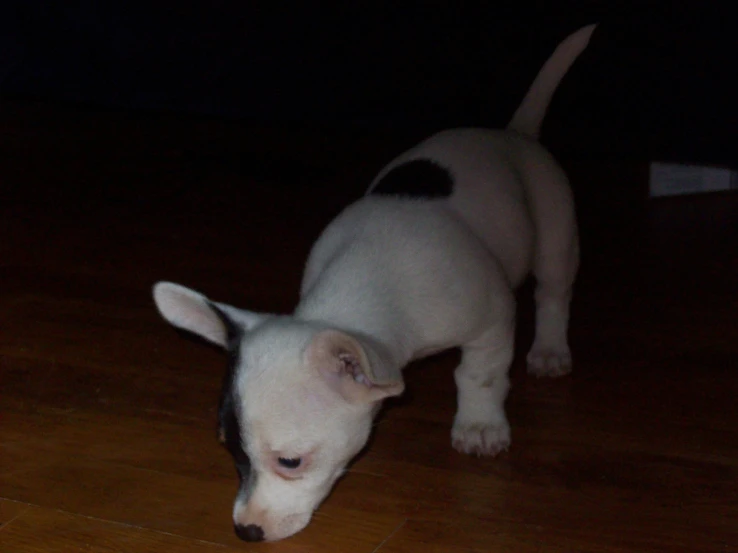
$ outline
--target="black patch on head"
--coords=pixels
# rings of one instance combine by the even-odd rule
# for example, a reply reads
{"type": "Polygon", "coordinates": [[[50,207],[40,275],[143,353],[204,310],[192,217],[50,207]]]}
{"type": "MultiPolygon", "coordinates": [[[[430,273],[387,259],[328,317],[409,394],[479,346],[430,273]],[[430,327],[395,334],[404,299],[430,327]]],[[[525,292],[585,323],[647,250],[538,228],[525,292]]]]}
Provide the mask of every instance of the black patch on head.
{"type": "Polygon", "coordinates": [[[241,437],[238,413],[238,401],[236,392],[231,388],[222,395],[219,408],[219,422],[220,430],[224,438],[224,444],[226,448],[232,456],[240,479],[242,484],[246,484],[251,476],[251,461],[244,449],[241,437]]]}
{"type": "Polygon", "coordinates": [[[370,195],[392,195],[417,198],[441,198],[450,196],[453,191],[454,181],[449,171],[430,160],[424,159],[418,159],[401,164],[392,169],[383,177],[379,180],[375,187],[371,190],[370,195]]]}
{"type": "Polygon", "coordinates": [[[230,354],[235,351],[237,354],[240,347],[240,342],[244,334],[244,330],[240,325],[235,322],[222,310],[215,304],[208,301],[208,305],[219,318],[226,328],[227,334],[226,345],[226,349],[230,354]]]}
{"type": "Polygon", "coordinates": [[[234,382],[240,357],[241,342],[243,337],[243,328],[235,323],[222,311],[210,303],[211,308],[217,313],[227,328],[227,340],[226,349],[228,356],[227,366],[222,387],[218,410],[218,429],[224,440],[224,445],[233,458],[239,477],[242,486],[246,486],[251,476],[251,462],[244,449],[241,437],[239,417],[240,401],[234,382]]]}

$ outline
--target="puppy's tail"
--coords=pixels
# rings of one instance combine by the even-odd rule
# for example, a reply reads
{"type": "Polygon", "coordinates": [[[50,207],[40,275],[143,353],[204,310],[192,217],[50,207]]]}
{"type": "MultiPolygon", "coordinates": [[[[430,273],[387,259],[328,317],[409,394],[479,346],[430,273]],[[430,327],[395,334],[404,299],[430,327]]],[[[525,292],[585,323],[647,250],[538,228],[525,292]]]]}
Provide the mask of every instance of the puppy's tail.
{"type": "Polygon", "coordinates": [[[521,103],[506,128],[522,133],[537,139],[540,133],[541,126],[551,100],[562,79],[578,57],[585,49],[597,24],[593,24],[584,27],[571,34],[561,42],[540,70],[521,103]]]}

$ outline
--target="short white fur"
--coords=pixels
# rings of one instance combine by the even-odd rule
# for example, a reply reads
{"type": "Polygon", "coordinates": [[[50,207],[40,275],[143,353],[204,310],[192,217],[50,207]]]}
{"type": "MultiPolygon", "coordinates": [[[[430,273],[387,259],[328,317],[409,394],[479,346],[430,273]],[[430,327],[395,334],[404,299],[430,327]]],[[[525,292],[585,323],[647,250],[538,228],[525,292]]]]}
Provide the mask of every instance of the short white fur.
{"type": "Polygon", "coordinates": [[[299,304],[291,316],[268,316],[209,301],[205,296],[177,284],[162,282],[154,287],[154,301],[166,321],[225,346],[227,329],[213,305],[244,330],[235,384],[241,403],[240,433],[256,475],[252,490],[236,499],[233,514],[236,524],[260,526],[267,541],[280,539],[300,531],[368,438],[374,416],[383,399],[403,392],[402,368],[411,360],[458,345],[463,357],[455,373],[458,407],[451,430],[452,446],[463,453],[492,456],[510,446],[510,427],[503,409],[509,386],[508,371],[513,357],[515,314],[514,290],[531,271],[536,278],[536,333],[527,361],[531,374],[557,376],[572,369],[567,336],[570,300],[578,265],[578,238],[574,204],[566,177],[554,158],[536,141],[546,109],[561,79],[587,45],[595,26],[590,24],[565,39],[542,68],[506,130],[457,129],[440,132],[394,159],[378,174],[369,191],[392,169],[411,160],[428,159],[449,171],[455,182],[451,197],[427,201],[368,195],[346,208],[325,230],[316,242],[306,263],[299,304]],[[309,461],[295,479],[285,479],[272,469],[278,455],[303,456],[309,461]]]}

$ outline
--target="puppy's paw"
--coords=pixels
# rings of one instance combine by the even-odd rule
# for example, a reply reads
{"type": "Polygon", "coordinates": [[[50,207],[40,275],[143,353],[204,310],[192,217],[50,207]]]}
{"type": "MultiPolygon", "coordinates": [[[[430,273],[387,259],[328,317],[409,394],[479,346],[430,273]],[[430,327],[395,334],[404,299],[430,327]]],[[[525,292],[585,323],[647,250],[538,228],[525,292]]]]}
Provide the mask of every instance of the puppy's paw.
{"type": "Polygon", "coordinates": [[[452,429],[452,447],[461,453],[479,456],[494,456],[502,451],[507,450],[511,442],[509,425],[506,421],[499,424],[475,423],[455,423],[452,429]]]}
{"type": "Polygon", "coordinates": [[[548,347],[536,347],[534,346],[528,354],[527,359],[528,372],[538,377],[558,377],[570,373],[572,369],[572,362],[571,355],[568,348],[563,349],[548,347]]]}

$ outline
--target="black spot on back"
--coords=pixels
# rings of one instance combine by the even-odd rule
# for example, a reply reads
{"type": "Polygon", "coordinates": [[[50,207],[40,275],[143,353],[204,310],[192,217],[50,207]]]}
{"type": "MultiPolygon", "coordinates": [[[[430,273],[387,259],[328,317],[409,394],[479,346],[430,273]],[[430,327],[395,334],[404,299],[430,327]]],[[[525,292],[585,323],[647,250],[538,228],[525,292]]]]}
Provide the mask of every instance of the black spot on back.
{"type": "Polygon", "coordinates": [[[369,195],[392,195],[417,198],[441,198],[450,196],[453,191],[454,180],[448,170],[427,159],[417,159],[399,165],[388,172],[376,185],[371,191],[369,195]]]}

